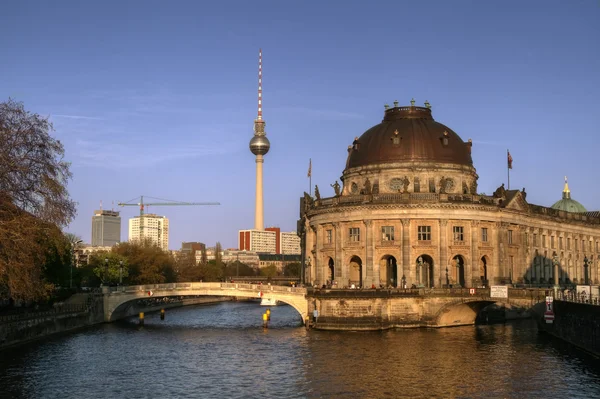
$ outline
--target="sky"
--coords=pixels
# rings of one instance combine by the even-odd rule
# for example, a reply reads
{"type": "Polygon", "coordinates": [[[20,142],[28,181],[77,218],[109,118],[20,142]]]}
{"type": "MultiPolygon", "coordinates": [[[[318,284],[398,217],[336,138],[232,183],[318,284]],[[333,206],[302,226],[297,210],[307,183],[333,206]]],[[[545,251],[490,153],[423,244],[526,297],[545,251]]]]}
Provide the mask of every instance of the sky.
{"type": "Polygon", "coordinates": [[[560,199],[566,175],[573,197],[590,210],[600,210],[599,158],[600,140],[600,1],[593,0],[556,1],[552,0],[487,2],[459,0],[399,1],[170,1],[36,1],[3,2],[0,15],[0,101],[11,99],[24,102],[25,108],[50,119],[74,174],[68,188],[79,212],[67,230],[91,242],[91,217],[102,201],[104,208],[122,211],[122,240],[128,239],[127,220],[139,214],[138,207],[120,207],[116,204],[144,196],[188,202],[221,202],[220,206],[152,206],[146,211],[166,216],[170,219],[170,249],[178,249],[183,241],[220,242],[224,248],[237,247],[237,231],[254,227],[255,163],[248,146],[257,112],[257,68],[259,47],[263,52],[263,114],[271,148],[264,161],[264,224],[294,232],[299,214],[299,198],[309,189],[308,164],[312,158],[312,182],[325,198],[334,194],[330,185],[342,175],[350,143],[368,129],[381,122],[385,104],[397,100],[402,104],[431,102],[434,118],[459,134],[463,140],[473,139],[473,161],[479,175],[479,191],[490,194],[507,179],[507,148],[513,157],[510,188],[526,188],[528,202],[548,206],[560,199]]]}

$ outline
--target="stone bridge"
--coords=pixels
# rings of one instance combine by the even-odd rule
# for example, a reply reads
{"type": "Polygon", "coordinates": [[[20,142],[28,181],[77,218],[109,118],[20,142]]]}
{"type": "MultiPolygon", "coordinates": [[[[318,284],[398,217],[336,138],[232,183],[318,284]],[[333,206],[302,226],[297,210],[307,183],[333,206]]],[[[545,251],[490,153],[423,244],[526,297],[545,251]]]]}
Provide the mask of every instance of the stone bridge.
{"type": "Polygon", "coordinates": [[[315,328],[337,330],[376,330],[399,327],[444,327],[474,324],[477,316],[484,307],[494,304],[511,309],[521,317],[528,317],[543,313],[545,297],[552,294],[552,290],[542,289],[508,289],[508,298],[491,298],[489,289],[477,289],[474,293],[468,289],[369,289],[361,290],[325,289],[237,283],[209,283],[191,282],[117,287],[103,287],[104,299],[104,321],[113,321],[124,316],[124,308],[141,299],[171,297],[201,296],[247,298],[264,298],[273,299],[290,305],[298,312],[302,320],[311,315],[314,309],[318,309],[319,317],[315,328]]]}
{"type": "Polygon", "coordinates": [[[307,315],[308,309],[306,296],[307,288],[269,285],[228,283],[210,283],[193,282],[189,283],[176,283],[113,287],[103,287],[104,299],[104,321],[115,321],[122,314],[121,310],[133,301],[141,299],[168,297],[205,296],[245,298],[261,298],[275,299],[290,305],[297,310],[303,320],[307,315]]]}

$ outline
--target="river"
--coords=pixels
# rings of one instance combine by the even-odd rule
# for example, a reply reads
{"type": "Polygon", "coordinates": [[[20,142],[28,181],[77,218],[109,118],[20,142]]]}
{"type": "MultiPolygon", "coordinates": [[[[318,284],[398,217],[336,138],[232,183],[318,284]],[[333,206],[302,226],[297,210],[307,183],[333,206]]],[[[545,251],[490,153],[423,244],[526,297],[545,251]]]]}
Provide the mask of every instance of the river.
{"type": "Polygon", "coordinates": [[[194,306],[168,310],[164,321],[156,314],[146,314],[145,327],[138,327],[136,318],[110,324],[105,324],[0,351],[0,397],[15,398],[435,398],[600,398],[600,360],[555,339],[537,333],[535,324],[528,320],[497,325],[435,329],[394,330],[382,332],[340,332],[306,331],[299,322],[299,316],[291,306],[273,306],[270,329],[261,328],[261,316],[265,308],[249,302],[227,302],[214,305],[194,306]]]}

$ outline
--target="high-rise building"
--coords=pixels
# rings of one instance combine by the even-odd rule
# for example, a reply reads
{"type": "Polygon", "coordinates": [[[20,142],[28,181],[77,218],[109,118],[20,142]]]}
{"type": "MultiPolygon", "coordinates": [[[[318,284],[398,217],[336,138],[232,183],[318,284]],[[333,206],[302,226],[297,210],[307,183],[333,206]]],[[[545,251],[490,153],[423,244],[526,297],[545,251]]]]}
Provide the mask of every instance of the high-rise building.
{"type": "Polygon", "coordinates": [[[265,127],[265,122],[262,118],[262,51],[259,49],[258,89],[258,110],[257,117],[254,122],[254,135],[249,144],[251,152],[256,156],[255,160],[256,164],[256,186],[255,209],[255,225],[254,229],[260,231],[264,230],[263,195],[263,156],[270,150],[270,143],[266,136],[265,127]]]}
{"type": "Polygon", "coordinates": [[[121,241],[121,219],[119,215],[119,212],[106,210],[95,210],[92,219],[92,235],[91,246],[107,246],[109,247],[115,245],[121,241]]]}
{"type": "Polygon", "coordinates": [[[153,214],[144,214],[146,215],[136,217],[129,219],[129,241],[136,241],[148,239],[159,247],[164,250],[168,250],[169,238],[169,221],[166,217],[153,214]]]}
{"type": "Polygon", "coordinates": [[[269,227],[264,230],[258,230],[254,229],[248,230],[239,230],[238,249],[246,251],[253,251],[261,253],[276,254],[300,254],[300,239],[296,232],[281,232],[279,227],[269,227]]]}
{"type": "Polygon", "coordinates": [[[296,232],[280,232],[280,240],[281,254],[289,255],[296,254],[301,254],[300,238],[296,232]]]}
{"type": "Polygon", "coordinates": [[[277,234],[272,231],[250,229],[252,230],[239,230],[239,237],[238,248],[241,250],[268,253],[276,253],[276,248],[277,234]]]}

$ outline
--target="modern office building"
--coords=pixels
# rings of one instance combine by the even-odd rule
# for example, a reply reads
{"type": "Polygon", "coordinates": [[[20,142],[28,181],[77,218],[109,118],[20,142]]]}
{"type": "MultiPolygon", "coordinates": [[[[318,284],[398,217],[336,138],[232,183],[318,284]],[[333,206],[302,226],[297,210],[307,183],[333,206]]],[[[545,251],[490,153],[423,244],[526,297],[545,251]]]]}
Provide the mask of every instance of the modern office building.
{"type": "Polygon", "coordinates": [[[281,232],[279,227],[268,227],[263,230],[240,230],[238,240],[238,250],[254,251],[260,253],[277,254],[301,254],[300,243],[300,238],[296,232],[281,232]]]}
{"type": "Polygon", "coordinates": [[[109,210],[95,210],[92,219],[92,234],[91,245],[94,246],[109,247],[115,245],[121,241],[121,219],[118,212],[109,210]]]}
{"type": "Polygon", "coordinates": [[[144,214],[146,215],[136,217],[129,219],[129,240],[132,241],[149,240],[165,251],[168,250],[169,240],[169,222],[168,218],[154,214],[144,214]]]}

